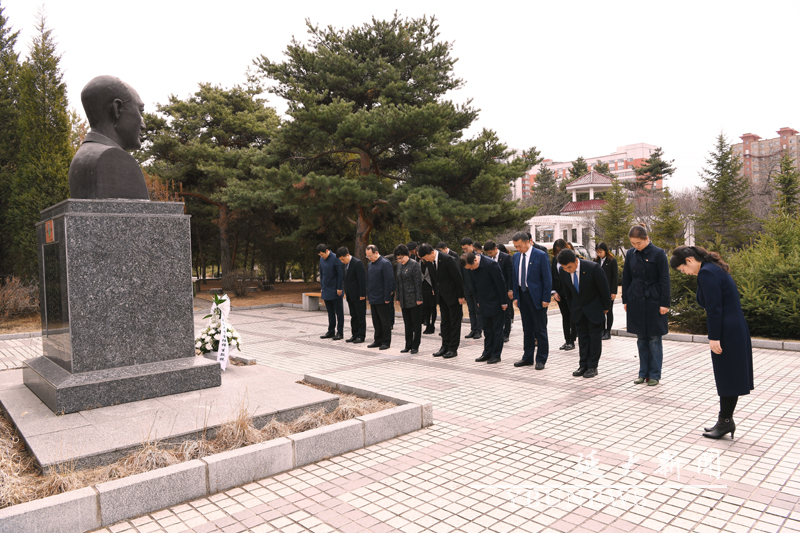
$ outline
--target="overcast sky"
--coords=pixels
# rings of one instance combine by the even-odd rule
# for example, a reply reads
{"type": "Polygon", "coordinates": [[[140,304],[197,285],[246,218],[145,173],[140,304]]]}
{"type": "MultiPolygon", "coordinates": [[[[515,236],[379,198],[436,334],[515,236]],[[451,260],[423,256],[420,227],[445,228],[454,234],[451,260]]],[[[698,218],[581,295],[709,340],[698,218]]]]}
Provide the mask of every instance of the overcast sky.
{"type": "MultiPolygon", "coordinates": [[[[800,128],[800,107],[797,103],[797,25],[800,20],[800,0],[720,1],[550,1],[468,3],[407,0],[398,4],[370,1],[209,1],[139,0],[135,2],[110,2],[106,0],[59,0],[44,3],[47,21],[57,40],[71,105],[81,111],[79,92],[94,75],[116,75],[137,89],[149,110],[172,94],[183,98],[195,91],[200,81],[227,87],[243,83],[254,58],[263,55],[279,61],[292,36],[306,42],[305,18],[323,26],[348,27],[368,22],[372,17],[390,19],[397,8],[403,17],[437,16],[442,39],[452,42],[456,76],[466,80],[465,87],[449,96],[458,103],[470,99],[482,112],[472,134],[483,128],[493,129],[512,148],[538,147],[544,157],[562,161],[606,155],[623,145],[644,142],[660,146],[678,169],[670,184],[675,190],[694,185],[720,130],[734,142],[747,131],[770,139],[781,126],[800,128]]],[[[17,50],[27,56],[39,6],[35,0],[0,0],[10,24],[21,32],[17,50]]],[[[282,115],[286,105],[271,95],[270,101],[282,115]]]]}

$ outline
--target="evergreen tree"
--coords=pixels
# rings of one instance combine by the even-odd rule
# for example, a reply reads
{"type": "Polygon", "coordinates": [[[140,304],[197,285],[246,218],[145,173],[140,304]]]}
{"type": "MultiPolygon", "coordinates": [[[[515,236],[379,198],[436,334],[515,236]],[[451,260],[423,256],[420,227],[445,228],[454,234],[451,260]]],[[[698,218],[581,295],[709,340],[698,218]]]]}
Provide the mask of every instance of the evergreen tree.
{"type": "Polygon", "coordinates": [[[19,32],[12,32],[7,19],[3,14],[4,8],[0,5],[0,126],[0,174],[0,226],[7,230],[0,232],[0,280],[10,273],[8,261],[10,240],[9,223],[7,216],[8,202],[11,191],[11,184],[16,171],[17,156],[19,148],[19,141],[17,132],[18,116],[17,106],[18,102],[18,94],[17,79],[19,64],[19,58],[14,49],[19,32]]]}
{"type": "Polygon", "coordinates": [[[780,172],[774,176],[774,186],[778,195],[775,210],[790,215],[798,216],[800,213],[800,174],[793,164],[793,159],[788,151],[784,153],[780,161],[780,172]]]}
{"type": "Polygon", "coordinates": [[[635,206],[629,201],[628,194],[617,179],[613,179],[611,188],[606,193],[605,197],[606,203],[597,215],[595,220],[597,227],[597,238],[605,242],[613,252],[620,255],[622,247],[630,247],[628,233],[634,222],[633,214],[635,206]]]}
{"type": "Polygon", "coordinates": [[[674,160],[667,161],[663,159],[663,151],[661,147],[657,147],[650,156],[641,166],[633,168],[637,179],[631,182],[636,189],[654,188],[658,181],[670,177],[677,170],[673,166],[674,160]]]}
{"type": "Polygon", "coordinates": [[[652,224],[651,237],[655,245],[669,251],[673,250],[683,242],[685,233],[684,222],[680,214],[676,201],[672,196],[668,187],[664,188],[652,224]]]}
{"type": "Polygon", "coordinates": [[[589,172],[588,164],[583,156],[579,156],[572,164],[572,166],[569,170],[569,176],[570,174],[569,183],[577,179],[585,174],[589,172]]]}
{"type": "MultiPolygon", "coordinates": [[[[258,177],[259,158],[278,130],[279,120],[273,108],[266,106],[266,100],[257,97],[262,91],[260,87],[254,87],[225,89],[207,84],[200,84],[199,91],[184,100],[171,96],[167,105],[157,105],[157,110],[167,118],[149,114],[144,117],[148,128],[146,149],[139,159],[152,161],[147,169],[164,180],[177,182],[182,189],[179,195],[212,206],[216,211],[216,220],[219,230],[220,263],[223,279],[231,270],[231,245],[229,235],[234,210],[247,210],[254,204],[247,196],[247,191],[240,188],[233,207],[227,189],[230,183],[245,183],[258,177]]],[[[186,202],[191,213],[206,215],[208,210],[200,209],[191,201],[186,202]]]]}
{"type": "Polygon", "coordinates": [[[559,214],[562,208],[569,202],[570,198],[569,194],[557,184],[555,173],[546,165],[541,164],[536,178],[535,187],[532,193],[531,205],[537,207],[537,215],[555,215],[559,214]]]}
{"type": "Polygon", "coordinates": [[[517,209],[517,202],[507,200],[510,182],[539,161],[534,149],[524,157],[511,160],[511,154],[493,132],[485,130],[472,139],[462,140],[463,132],[475,121],[478,112],[468,103],[460,106],[443,99],[446,92],[463,87],[463,81],[453,76],[454,59],[450,55],[452,43],[440,41],[436,18],[403,19],[397,14],[389,21],[378,20],[350,29],[320,28],[307,22],[310,38],[307,46],[293,40],[286,50],[287,61],[278,64],[263,56],[256,63],[262,75],[277,83],[271,91],[288,100],[288,113],[292,118],[282,129],[271,149],[280,168],[267,177],[268,186],[278,195],[282,208],[297,214],[302,224],[295,236],[323,235],[347,223],[355,226],[355,255],[363,259],[372,229],[395,210],[407,228],[426,234],[448,235],[468,231],[491,231],[521,224],[534,210],[517,209]]]}
{"type": "Polygon", "coordinates": [[[707,186],[701,191],[702,208],[697,217],[698,241],[713,241],[716,235],[720,236],[725,247],[737,248],[747,243],[749,231],[747,226],[752,222],[752,215],[748,209],[750,189],[748,178],[741,173],[742,165],[741,159],[735,155],[725,136],[721,133],[717,139],[715,149],[707,160],[708,167],[704,168],[699,174],[707,186]]]}
{"type": "Polygon", "coordinates": [[[593,170],[599,173],[612,178],[615,177],[611,170],[609,163],[598,160],[594,166],[593,170]]]}
{"type": "Polygon", "coordinates": [[[51,30],[47,28],[44,14],[40,13],[29,56],[19,69],[19,118],[18,122],[19,148],[17,171],[12,183],[8,212],[8,219],[12,240],[11,248],[15,274],[29,278],[37,278],[37,251],[35,224],[40,221],[40,211],[69,197],[68,173],[72,152],[70,142],[71,125],[68,113],[66,86],[59,66],[60,60],[51,30]]]}

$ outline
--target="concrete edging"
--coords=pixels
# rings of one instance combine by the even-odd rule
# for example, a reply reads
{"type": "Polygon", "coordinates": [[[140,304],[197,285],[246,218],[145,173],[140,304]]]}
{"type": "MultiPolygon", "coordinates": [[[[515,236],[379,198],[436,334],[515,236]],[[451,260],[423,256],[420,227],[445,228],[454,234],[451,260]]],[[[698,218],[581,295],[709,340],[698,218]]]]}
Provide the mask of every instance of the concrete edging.
{"type": "Polygon", "coordinates": [[[398,407],[281,438],[229,451],[81,489],[17,505],[0,510],[0,533],[26,531],[41,533],[60,533],[64,531],[87,532],[184,502],[191,501],[377,443],[430,426],[433,422],[431,402],[350,384],[335,382],[312,373],[303,377],[309,383],[328,386],[342,392],[398,403],[398,407]]]}

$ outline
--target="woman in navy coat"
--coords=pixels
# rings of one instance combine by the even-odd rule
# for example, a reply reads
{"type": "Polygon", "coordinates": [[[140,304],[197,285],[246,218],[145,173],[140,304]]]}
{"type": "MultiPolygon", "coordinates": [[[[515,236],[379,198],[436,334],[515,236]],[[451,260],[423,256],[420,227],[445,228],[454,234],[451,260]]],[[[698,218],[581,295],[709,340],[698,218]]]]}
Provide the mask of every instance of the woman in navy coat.
{"type": "Polygon", "coordinates": [[[664,251],[651,243],[645,226],[638,225],[632,227],[628,234],[633,248],[627,251],[622,275],[622,299],[627,316],[627,331],[637,335],[637,343],[640,365],[638,377],[634,381],[635,385],[647,382],[649,386],[656,386],[661,378],[663,357],[662,336],[668,333],[668,320],[666,315],[669,310],[670,296],[669,262],[664,251]]]}
{"type": "Polygon", "coordinates": [[[709,342],[717,390],[720,397],[720,409],[717,425],[705,429],[704,437],[718,439],[728,433],[734,436],[735,426],[732,416],[739,397],[750,393],[754,388],[752,350],[750,334],[741,306],[739,293],[728,266],[717,253],[709,252],[701,247],[680,246],[674,250],[670,262],[671,266],[685,274],[698,276],[697,303],[706,310],[709,342]]]}

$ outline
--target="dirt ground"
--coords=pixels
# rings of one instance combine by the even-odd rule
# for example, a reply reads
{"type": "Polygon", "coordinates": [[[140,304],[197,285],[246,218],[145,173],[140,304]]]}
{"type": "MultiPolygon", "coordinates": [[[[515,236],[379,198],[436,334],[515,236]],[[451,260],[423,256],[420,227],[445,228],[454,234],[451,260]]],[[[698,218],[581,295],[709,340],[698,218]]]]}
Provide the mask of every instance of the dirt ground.
{"type": "MultiPolygon", "coordinates": [[[[277,303],[285,303],[302,304],[302,294],[308,292],[320,292],[320,287],[319,283],[307,283],[300,281],[296,282],[275,283],[273,290],[253,292],[243,297],[239,297],[232,293],[228,293],[230,298],[232,307],[244,307],[277,303]]],[[[215,280],[206,282],[202,284],[202,291],[195,294],[197,298],[213,302],[213,297],[209,290],[216,288],[221,288],[221,282],[215,280]]]]}
{"type": "Polygon", "coordinates": [[[7,334],[23,333],[39,331],[41,330],[41,317],[38,312],[12,319],[4,320],[0,320],[0,335],[7,334]]]}

